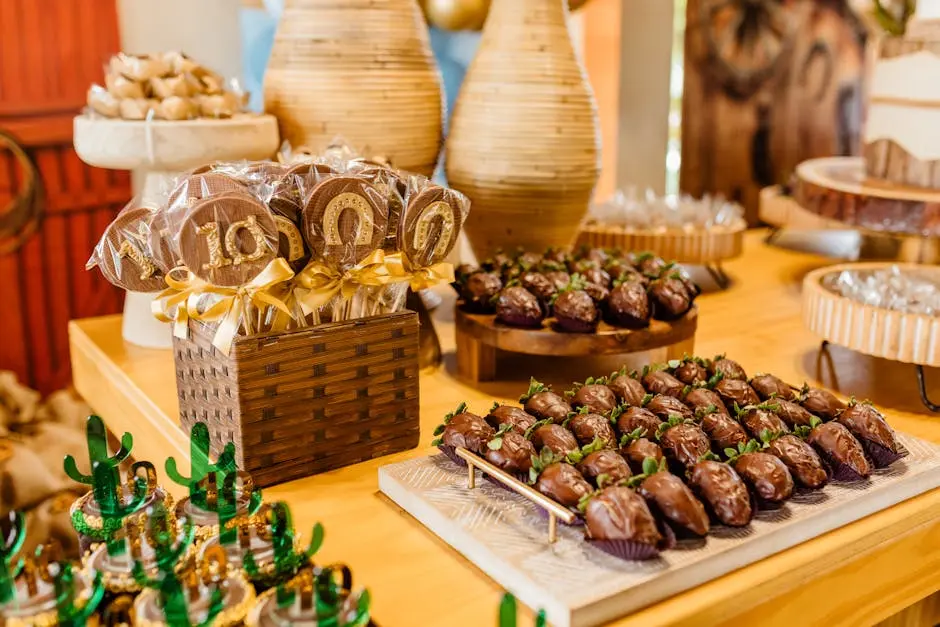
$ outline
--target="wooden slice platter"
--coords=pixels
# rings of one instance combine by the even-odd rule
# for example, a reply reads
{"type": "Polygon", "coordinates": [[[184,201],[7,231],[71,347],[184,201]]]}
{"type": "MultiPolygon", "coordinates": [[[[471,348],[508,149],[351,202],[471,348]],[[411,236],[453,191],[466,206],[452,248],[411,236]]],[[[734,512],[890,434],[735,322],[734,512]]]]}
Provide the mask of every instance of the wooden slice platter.
{"type": "Polygon", "coordinates": [[[808,329],[825,340],[871,356],[924,366],[940,367],[940,317],[898,311],[865,304],[831,291],[823,283],[826,277],[837,275],[845,270],[863,271],[885,270],[897,265],[902,271],[933,272],[940,273],[940,269],[911,264],[900,264],[872,262],[843,264],[825,267],[810,273],[803,280],[803,320],[808,329]]]}
{"type": "Polygon", "coordinates": [[[634,330],[616,327],[601,321],[595,333],[570,333],[553,330],[552,319],[547,319],[541,328],[531,329],[508,326],[497,321],[495,314],[475,314],[464,311],[458,302],[455,312],[458,375],[473,382],[495,380],[499,351],[545,356],[582,356],[627,354],[667,347],[667,359],[679,358],[684,353],[692,354],[698,319],[697,307],[693,307],[686,315],[670,323],[653,319],[648,329],[634,330]]]}
{"type": "Polygon", "coordinates": [[[664,230],[660,231],[627,229],[622,227],[597,224],[587,224],[582,227],[576,244],[602,248],[618,248],[631,251],[650,251],[668,260],[674,260],[680,263],[694,265],[709,265],[740,256],[743,246],[743,235],[747,225],[743,219],[734,224],[693,231],[664,230]]]}
{"type": "Polygon", "coordinates": [[[797,167],[796,173],[799,180],[795,189],[795,198],[803,208],[820,216],[857,228],[892,235],[930,237],[940,237],[940,191],[906,186],[866,177],[864,159],[851,157],[832,157],[805,161],[797,167]]]}

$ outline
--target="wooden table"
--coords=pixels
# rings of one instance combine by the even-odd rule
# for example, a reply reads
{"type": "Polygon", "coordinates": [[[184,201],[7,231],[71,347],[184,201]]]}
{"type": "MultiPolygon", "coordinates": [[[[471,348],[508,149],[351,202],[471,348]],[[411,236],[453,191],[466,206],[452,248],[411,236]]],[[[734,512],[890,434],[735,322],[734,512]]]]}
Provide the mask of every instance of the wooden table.
{"type": "MultiPolygon", "coordinates": [[[[434,312],[445,355],[443,368],[421,375],[421,448],[266,490],[267,500],[286,499],[301,530],[320,520],[328,531],[322,557],[327,561],[343,560],[353,568],[357,581],[372,588],[376,620],[384,627],[430,625],[486,627],[495,624],[500,589],[468,562],[377,492],[376,469],[381,465],[428,453],[433,430],[445,413],[464,400],[483,412],[494,399],[512,399],[525,390],[529,373],[560,384],[613,370],[612,363],[519,356],[518,361],[501,362],[501,381],[470,387],[455,380],[452,295],[443,289],[444,304],[434,312]]],[[[751,624],[765,627],[802,625],[855,626],[875,623],[910,608],[890,621],[892,625],[935,625],[940,619],[940,603],[926,598],[940,590],[940,490],[935,490],[616,621],[617,626],[751,624]]],[[[751,372],[768,370],[796,384],[808,380],[871,400],[884,409],[896,428],[940,443],[940,419],[921,414],[912,367],[860,355],[832,346],[829,359],[820,359],[819,340],[804,329],[800,314],[800,280],[809,271],[833,262],[822,257],[764,246],[764,232],[747,234],[744,255],[725,267],[735,283],[726,291],[701,296],[697,353],[708,356],[725,351],[751,372]]],[[[186,438],[176,427],[175,378],[171,353],[128,346],[121,339],[119,316],[72,322],[70,333],[76,387],[114,431],[130,430],[136,435],[134,454],[161,464],[166,455],[187,456],[186,438]]],[[[933,370],[927,377],[940,386],[940,372],[933,370]]]]}

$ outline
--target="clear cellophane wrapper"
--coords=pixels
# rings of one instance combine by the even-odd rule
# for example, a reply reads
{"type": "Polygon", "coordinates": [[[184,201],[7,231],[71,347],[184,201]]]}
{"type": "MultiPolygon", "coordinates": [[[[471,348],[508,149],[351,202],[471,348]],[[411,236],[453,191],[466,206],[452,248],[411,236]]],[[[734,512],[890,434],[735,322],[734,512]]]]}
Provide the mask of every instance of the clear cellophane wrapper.
{"type": "Polygon", "coordinates": [[[240,86],[237,80],[228,80],[179,52],[167,52],[155,54],[137,55],[121,53],[111,58],[104,68],[104,85],[92,85],[87,92],[88,114],[130,120],[184,120],[200,118],[229,118],[244,111],[249,95],[240,86]]]}
{"type": "Polygon", "coordinates": [[[337,321],[374,316],[402,310],[408,288],[421,289],[453,279],[453,269],[443,261],[453,247],[470,206],[465,196],[418,176],[395,170],[380,159],[363,159],[356,156],[340,142],[321,155],[283,149],[279,161],[213,163],[179,175],[155,206],[144,207],[133,201],[108,228],[88,264],[100,267],[106,279],[129,290],[156,292],[155,315],[175,323],[175,334],[184,333],[190,319],[217,326],[223,337],[216,345],[229,347],[234,336],[283,331],[337,321]],[[130,257],[150,263],[155,270],[143,285],[128,280],[128,254],[118,256],[124,241],[131,241],[136,252],[130,257]]]}

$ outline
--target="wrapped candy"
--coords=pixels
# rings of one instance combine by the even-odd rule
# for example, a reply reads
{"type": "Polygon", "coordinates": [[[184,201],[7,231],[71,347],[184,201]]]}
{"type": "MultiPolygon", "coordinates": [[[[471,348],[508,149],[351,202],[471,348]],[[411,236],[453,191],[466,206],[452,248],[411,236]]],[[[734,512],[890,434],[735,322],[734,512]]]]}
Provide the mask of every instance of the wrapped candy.
{"type": "Polygon", "coordinates": [[[313,156],[299,152],[284,152],[286,163],[242,161],[210,164],[181,175],[158,206],[144,206],[134,200],[106,230],[87,266],[98,266],[107,280],[133,292],[158,292],[153,310],[159,319],[173,323],[176,337],[188,337],[190,324],[200,323],[215,328],[213,344],[227,355],[236,336],[291,329],[399,311],[408,288],[418,290],[453,279],[453,268],[443,260],[455,245],[470,204],[462,194],[384,165],[382,159],[357,159],[345,145],[337,144],[325,155],[313,156]]]}
{"type": "Polygon", "coordinates": [[[235,81],[228,83],[219,75],[201,66],[179,51],[152,55],[139,55],[119,54],[112,58],[105,68],[105,87],[91,86],[87,96],[87,104],[92,112],[106,117],[139,120],[155,119],[173,121],[203,117],[214,118],[228,118],[243,112],[248,98],[235,81]]]}
{"type": "Polygon", "coordinates": [[[825,287],[845,297],[867,305],[909,313],[940,317],[940,272],[928,267],[914,270],[893,266],[887,269],[867,270],[859,269],[847,270],[834,274],[827,275],[824,280],[825,287]]]}
{"type": "Polygon", "coordinates": [[[743,220],[743,209],[735,203],[727,202],[723,198],[706,196],[698,201],[687,195],[677,196],[660,196],[648,189],[642,192],[633,186],[617,191],[608,201],[592,206],[587,217],[587,223],[619,227],[629,230],[657,231],[676,230],[690,231],[720,226],[731,226],[743,220]]]}

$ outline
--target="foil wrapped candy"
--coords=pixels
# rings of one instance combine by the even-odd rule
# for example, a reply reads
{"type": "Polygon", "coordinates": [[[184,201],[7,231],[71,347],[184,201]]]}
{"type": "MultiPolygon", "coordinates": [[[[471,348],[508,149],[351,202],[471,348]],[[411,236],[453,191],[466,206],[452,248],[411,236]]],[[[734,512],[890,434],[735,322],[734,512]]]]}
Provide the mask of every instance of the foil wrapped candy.
{"type": "Polygon", "coordinates": [[[628,187],[616,191],[612,197],[605,202],[592,206],[587,217],[587,223],[641,231],[670,231],[679,230],[690,231],[721,226],[732,226],[743,220],[743,209],[737,204],[718,197],[706,196],[699,200],[686,195],[659,195],[649,189],[644,190],[634,187],[628,187]]]}
{"type": "Polygon", "coordinates": [[[926,268],[915,270],[904,269],[898,266],[891,266],[890,268],[874,270],[846,270],[826,276],[823,283],[826,288],[842,296],[867,305],[908,313],[932,316],[940,316],[940,270],[926,268]]]}

